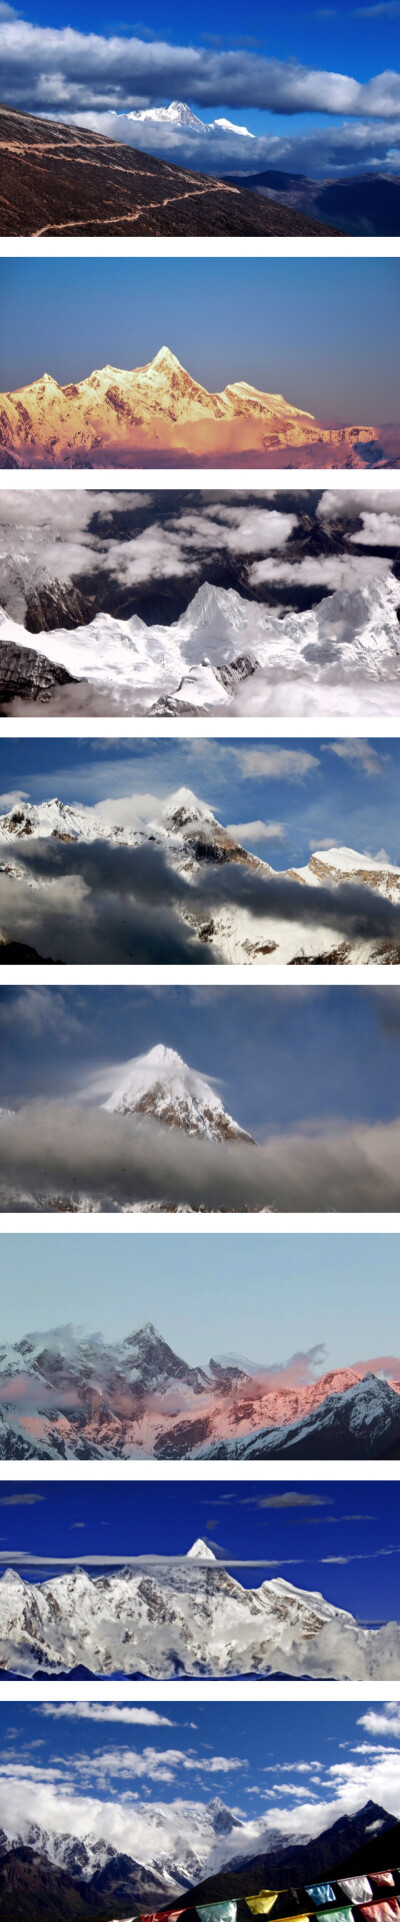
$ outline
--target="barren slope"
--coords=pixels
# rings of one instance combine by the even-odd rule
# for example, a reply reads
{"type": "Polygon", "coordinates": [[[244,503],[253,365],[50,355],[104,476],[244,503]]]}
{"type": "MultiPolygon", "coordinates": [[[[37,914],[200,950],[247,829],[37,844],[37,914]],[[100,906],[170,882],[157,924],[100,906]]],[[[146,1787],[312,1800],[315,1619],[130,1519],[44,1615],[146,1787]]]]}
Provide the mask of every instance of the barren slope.
{"type": "Polygon", "coordinates": [[[36,118],[4,106],[0,108],[0,151],[2,158],[0,197],[0,218],[2,235],[153,235],[329,235],[338,231],[298,212],[214,178],[164,161],[95,133],[36,118]]]}

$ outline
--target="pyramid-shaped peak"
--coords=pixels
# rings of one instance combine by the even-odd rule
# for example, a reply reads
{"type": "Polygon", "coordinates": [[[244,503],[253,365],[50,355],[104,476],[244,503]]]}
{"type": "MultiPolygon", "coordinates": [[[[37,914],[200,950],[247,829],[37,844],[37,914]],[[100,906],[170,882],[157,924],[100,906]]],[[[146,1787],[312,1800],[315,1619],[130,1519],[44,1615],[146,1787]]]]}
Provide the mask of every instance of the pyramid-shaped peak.
{"type": "Polygon", "coordinates": [[[167,345],[163,345],[154,357],[150,364],[151,368],[155,368],[168,366],[172,369],[178,369],[182,372],[182,365],[176,356],[167,345]]]}
{"type": "Polygon", "coordinates": [[[186,1063],[176,1050],[159,1043],[145,1054],[133,1058],[120,1068],[113,1088],[104,1106],[108,1113],[133,1114],[154,1119],[159,1123],[214,1140],[252,1140],[225,1110],[221,1098],[203,1074],[186,1063]]]}
{"type": "Polygon", "coordinates": [[[213,1551],[202,1538],[197,1538],[188,1552],[187,1559],[198,1559],[207,1560],[215,1562],[217,1559],[213,1551]]]}
{"type": "Polygon", "coordinates": [[[193,791],[183,785],[171,794],[164,803],[163,810],[163,818],[167,821],[172,821],[177,825],[177,816],[181,825],[201,819],[210,822],[216,820],[213,812],[193,791]]]}

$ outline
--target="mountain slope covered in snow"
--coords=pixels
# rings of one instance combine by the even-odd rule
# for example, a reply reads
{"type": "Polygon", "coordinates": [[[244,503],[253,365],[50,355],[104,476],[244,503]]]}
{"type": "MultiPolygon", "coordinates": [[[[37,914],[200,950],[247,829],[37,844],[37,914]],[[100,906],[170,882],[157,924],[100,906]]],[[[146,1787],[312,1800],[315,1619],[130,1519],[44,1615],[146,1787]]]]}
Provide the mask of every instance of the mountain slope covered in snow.
{"type": "Polygon", "coordinates": [[[279,1369],[253,1368],[239,1360],[211,1359],[206,1367],[186,1364],[150,1323],[114,1344],[67,1327],[27,1336],[0,1349],[0,1459],[96,1459],[252,1457],[291,1455],[309,1458],[377,1459],[400,1444],[400,1380],[383,1373],[383,1363],[360,1362],[356,1366],[333,1370],[310,1381],[296,1380],[296,1371],[287,1366],[282,1383],[279,1369]]]}
{"type": "Polygon", "coordinates": [[[122,712],[162,715],[290,714],[294,715],[372,713],[400,713],[400,669],[399,582],[383,561],[381,570],[352,587],[339,587],[305,610],[279,613],[235,590],[202,583],[180,617],[168,625],[147,625],[138,614],[126,619],[99,613],[87,624],[32,633],[6,613],[0,611],[0,689],[2,647],[32,652],[82,685],[98,700],[118,702],[122,712]]]}
{"type": "Polygon", "coordinates": [[[217,1561],[209,1547],[199,1539],[183,1561],[153,1567],[153,1563],[93,1577],[81,1566],[33,1585],[11,1566],[0,1579],[0,1668],[26,1676],[75,1670],[81,1664],[92,1674],[143,1676],[157,1680],[176,1675],[222,1677],[241,1674],[268,1675],[281,1671],[291,1677],[312,1676],[330,1680],[400,1677],[400,1624],[390,1623],[377,1630],[364,1629],[350,1613],[326,1601],[321,1593],[309,1593],[278,1576],[263,1582],[259,1588],[245,1588],[217,1561]]]}
{"type": "MultiPolygon", "coordinates": [[[[0,941],[20,940],[60,961],[91,960],[90,915],[102,875],[84,881],[77,919],[77,868],[72,856],[69,870],[68,848],[82,847],[104,842],[113,849],[127,848],[149,850],[150,867],[160,855],[171,875],[171,901],[176,874],[183,883],[175,908],[178,920],[217,962],[302,965],[308,961],[341,964],[380,962],[393,965],[400,952],[400,930],[395,929],[396,917],[376,919],[376,901],[400,908],[400,868],[383,856],[373,857],[342,846],[313,852],[306,866],[277,870],[241,845],[218,820],[209,805],[185,787],[168,796],[157,816],[138,828],[108,823],[101,812],[53,799],[33,806],[21,801],[0,817],[0,941]],[[46,873],[22,856],[37,843],[61,844],[64,851],[62,865],[46,873]],[[342,902],[350,889],[361,890],[359,921],[343,918],[342,902]],[[263,909],[257,903],[257,889],[263,882],[280,884],[281,894],[263,909]],[[244,884],[253,879],[257,886],[253,902],[244,887],[237,888],[236,875],[244,884]],[[21,911],[21,895],[15,891],[15,915],[11,881],[28,888],[21,911]],[[337,924],[330,901],[340,889],[337,924]],[[229,868],[233,876],[232,899],[226,886],[229,868]],[[70,887],[70,931],[65,922],[70,887]]],[[[161,1072],[163,1113],[177,1094],[181,1124],[191,1131],[190,1114],[198,1116],[206,1094],[200,1077],[178,1066],[164,1049],[158,1059],[134,1066],[131,1092],[114,1093],[108,1105],[118,1112],[128,1112],[135,1093],[134,1112],[158,1114],[155,1088],[157,1065],[161,1072]]],[[[219,1113],[220,1139],[228,1139],[228,1122],[218,1097],[207,1090],[208,1109],[215,1130],[219,1113]]],[[[164,868],[161,882],[156,873],[153,886],[155,911],[164,901],[164,868]]],[[[113,933],[111,928],[106,960],[113,962],[113,933]]],[[[131,893],[135,897],[135,877],[132,869],[131,893]]],[[[118,865],[116,860],[115,885],[118,889],[118,865]]],[[[348,893],[349,910],[354,895],[348,893]]]]}
{"type": "Polygon", "coordinates": [[[156,465],[168,457],[168,465],[229,466],[235,464],[266,467],[287,466],[367,467],[392,464],[396,451],[395,441],[388,460],[379,430],[372,424],[325,425],[278,393],[259,390],[245,379],[230,383],[222,391],[211,393],[184,368],[169,347],[163,344],[149,364],[128,371],[109,364],[77,382],[62,387],[49,372],[14,392],[0,395],[0,464],[4,467],[114,467],[156,465]]]}

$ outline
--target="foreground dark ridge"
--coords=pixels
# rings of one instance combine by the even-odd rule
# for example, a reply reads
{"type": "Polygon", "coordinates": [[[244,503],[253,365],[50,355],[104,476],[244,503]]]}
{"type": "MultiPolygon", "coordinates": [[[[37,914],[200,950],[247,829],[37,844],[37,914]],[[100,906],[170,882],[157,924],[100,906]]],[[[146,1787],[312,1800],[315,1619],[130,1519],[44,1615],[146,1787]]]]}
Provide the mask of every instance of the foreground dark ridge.
{"type": "Polygon", "coordinates": [[[209,176],[169,163],[95,133],[38,118],[0,106],[0,154],[1,158],[0,223],[2,236],[122,235],[214,235],[328,236],[338,231],[302,213],[209,176]]]}

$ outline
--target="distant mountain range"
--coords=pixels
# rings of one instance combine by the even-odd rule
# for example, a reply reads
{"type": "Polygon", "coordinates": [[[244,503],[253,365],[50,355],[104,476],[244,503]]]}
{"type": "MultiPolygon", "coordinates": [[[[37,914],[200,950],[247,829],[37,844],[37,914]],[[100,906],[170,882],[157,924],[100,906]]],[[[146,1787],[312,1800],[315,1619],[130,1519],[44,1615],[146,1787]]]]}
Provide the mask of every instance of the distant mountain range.
{"type": "Polygon", "coordinates": [[[65,1329],[29,1335],[0,1349],[0,1460],[27,1459],[223,1459],[227,1458],[378,1459],[400,1447],[400,1378],[384,1379],[381,1363],[364,1363],[328,1372],[311,1382],[280,1385],[280,1371],[230,1360],[211,1359],[207,1367],[191,1366],[176,1354],[150,1322],[115,1345],[65,1329]]]}
{"type": "Polygon", "coordinates": [[[6,612],[0,612],[0,698],[5,706],[19,694],[34,701],[56,696],[59,712],[96,712],[144,714],[157,717],[267,715],[320,716],[328,713],[358,717],[360,712],[379,716],[400,715],[400,584],[394,572],[383,563],[382,570],[349,586],[340,586],[303,609],[283,612],[231,589],[203,582],[176,621],[148,625],[137,613],[126,619],[97,611],[88,624],[58,625],[33,634],[6,612]]]}
{"type": "Polygon", "coordinates": [[[45,1675],[123,1676],[161,1681],[182,1678],[234,1679],[243,1675],[260,1678],[283,1674],[287,1679],[358,1680],[400,1680],[400,1623],[392,1622],[376,1629],[364,1628],[349,1612],[326,1601],[321,1593],[299,1588],[280,1576],[262,1581],[260,1587],[245,1587],[222,1566],[201,1538],[189,1550],[185,1561],[158,1564],[145,1556],[143,1565],[94,1575],[80,1565],[38,1583],[9,1566],[0,1579],[0,1672],[39,1679],[45,1675]]]}
{"type": "MultiPolygon", "coordinates": [[[[52,924],[55,949],[49,957],[50,931],[46,916],[59,881],[62,887],[77,874],[76,860],[66,850],[82,847],[82,861],[88,846],[103,843],[115,851],[115,887],[118,892],[118,849],[129,848],[148,852],[151,866],[159,855],[171,874],[171,903],[174,875],[184,880],[175,909],[180,921],[218,962],[304,965],[308,962],[341,964],[381,962],[392,965],[400,956],[400,918],[396,937],[396,912],[400,910],[400,867],[382,858],[369,857],[347,847],[316,850],[303,867],[278,870],[245,849],[217,819],[211,808],[190,790],[182,787],[167,798],[159,816],[140,829],[107,824],[101,813],[54,799],[32,806],[22,802],[0,816],[0,876],[7,879],[7,904],[1,896],[0,962],[10,962],[9,945],[14,942],[15,959],[29,963],[37,950],[54,961],[91,961],[90,918],[85,935],[85,901],[77,928],[74,892],[71,902],[71,933],[68,939],[67,898],[63,893],[63,919],[58,932],[56,917],[52,924]],[[353,900],[359,900],[359,933],[355,921],[343,922],[343,890],[348,891],[349,914],[353,900]],[[256,909],[256,891],[271,884],[271,905],[256,909]],[[393,924],[383,909],[381,930],[376,902],[381,900],[394,908],[393,924]],[[332,915],[332,891],[339,892],[337,926],[332,915]],[[9,883],[18,883],[14,921],[9,883]],[[21,925],[21,887],[26,883],[21,925]],[[236,890],[236,875],[243,878],[244,888],[236,890]],[[226,881],[232,874],[232,900],[226,881]],[[61,866],[56,849],[65,849],[61,866]],[[29,932],[31,944],[24,953],[24,943],[29,932]],[[18,955],[18,931],[23,937],[18,955]],[[48,897],[49,879],[54,892],[48,897]],[[255,892],[252,906],[251,881],[255,892]]],[[[113,937],[112,922],[106,961],[114,961],[113,937]]],[[[161,909],[166,868],[158,882],[161,909]]],[[[157,879],[155,870],[154,905],[157,909],[157,879]]],[[[135,893],[134,864],[131,886],[135,893]]]]}
{"type": "Polygon", "coordinates": [[[186,371],[168,346],[162,346],[151,362],[130,371],[107,365],[79,382],[62,386],[48,373],[15,392],[0,395],[0,468],[84,468],[146,466],[257,467],[379,468],[395,465],[400,455],[400,423],[387,432],[369,424],[325,425],[278,394],[260,391],[245,379],[230,384],[221,392],[211,393],[186,371]]]}
{"type": "Polygon", "coordinates": [[[297,1887],[322,1876],[357,1873],[371,1862],[387,1867],[399,1857],[399,1825],[387,1811],[370,1800],[355,1815],[343,1816],[321,1833],[283,1836],[276,1824],[263,1815],[248,1825],[215,1797],[208,1805],[198,1803],[195,1813],[181,1805],[179,1839],[172,1849],[166,1810],[154,1803],[144,1809],[151,1838],[144,1861],[115,1849],[104,1839],[45,1830],[27,1820],[23,1834],[0,1832],[0,1922],[70,1922],[84,1922],[85,1917],[124,1918],[175,1903],[178,1896],[179,1907],[192,1908],[195,1903],[259,1891],[260,1886],[297,1887]],[[258,1852],[254,1847],[255,1828],[259,1837],[258,1852]]]}
{"type": "MultiPolygon", "coordinates": [[[[3,236],[108,236],[187,236],[328,235],[337,232],[335,227],[264,198],[217,178],[212,165],[207,173],[207,127],[181,103],[173,103],[170,108],[129,115],[142,135],[148,122],[149,146],[163,124],[196,137],[193,163],[155,156],[118,139],[118,116],[114,116],[116,139],[85,129],[41,118],[4,106],[0,107],[0,225],[3,236]],[[204,148],[205,171],[197,172],[199,139],[204,148]]],[[[241,128],[231,129],[228,121],[214,123],[220,141],[229,130],[240,137],[241,128]]]]}
{"type": "Polygon", "coordinates": [[[398,236],[400,232],[400,175],[389,171],[371,172],[365,171],[357,174],[318,180],[272,168],[254,172],[247,172],[226,175],[226,179],[240,187],[257,193],[268,201],[272,199],[298,213],[321,219],[329,220],[344,233],[353,236],[398,236]]]}

